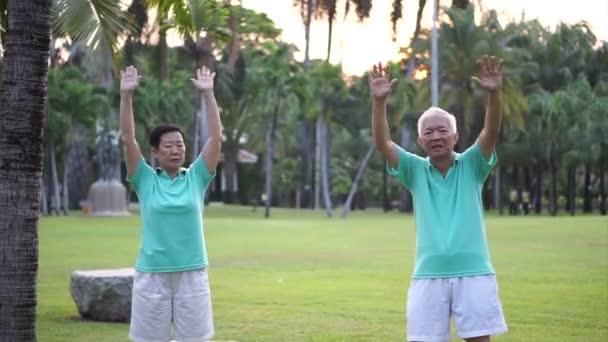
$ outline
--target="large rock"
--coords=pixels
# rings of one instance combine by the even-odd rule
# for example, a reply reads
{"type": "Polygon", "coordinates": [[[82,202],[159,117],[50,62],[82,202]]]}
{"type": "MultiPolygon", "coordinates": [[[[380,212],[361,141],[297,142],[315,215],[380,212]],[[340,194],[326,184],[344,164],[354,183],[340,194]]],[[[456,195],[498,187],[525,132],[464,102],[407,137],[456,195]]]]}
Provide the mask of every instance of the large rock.
{"type": "Polygon", "coordinates": [[[101,321],[116,321],[129,322],[131,313],[131,300],[134,270],[130,268],[122,269],[97,270],[87,271],[74,271],[71,276],[70,292],[76,304],[82,318],[101,321]]]}

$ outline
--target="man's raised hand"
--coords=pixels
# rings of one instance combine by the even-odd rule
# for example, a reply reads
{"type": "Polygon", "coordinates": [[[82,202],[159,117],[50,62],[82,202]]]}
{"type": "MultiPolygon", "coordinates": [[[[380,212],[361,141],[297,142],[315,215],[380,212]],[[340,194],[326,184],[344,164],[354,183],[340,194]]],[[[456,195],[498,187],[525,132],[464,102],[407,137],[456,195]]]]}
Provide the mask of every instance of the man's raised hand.
{"type": "Polygon", "coordinates": [[[373,66],[372,70],[369,71],[368,75],[368,79],[371,93],[374,99],[379,100],[383,100],[387,98],[392,92],[395,88],[397,84],[397,79],[391,79],[389,66],[387,65],[383,67],[381,63],[377,63],[379,64],[373,66]]]}
{"type": "Polygon", "coordinates": [[[125,70],[120,72],[121,74],[120,88],[121,92],[126,92],[131,93],[138,86],[142,76],[138,75],[138,71],[135,67],[131,65],[126,68],[125,70]]]}
{"type": "Polygon", "coordinates": [[[203,67],[196,70],[196,79],[191,79],[195,87],[204,92],[208,91],[212,91],[214,86],[214,82],[215,72],[211,73],[207,67],[203,67]]]}
{"type": "Polygon", "coordinates": [[[484,89],[490,92],[493,92],[502,89],[502,66],[503,60],[499,60],[494,56],[489,56],[485,55],[477,61],[480,67],[480,71],[479,78],[475,77],[472,77],[472,81],[476,82],[478,84],[484,89]]]}

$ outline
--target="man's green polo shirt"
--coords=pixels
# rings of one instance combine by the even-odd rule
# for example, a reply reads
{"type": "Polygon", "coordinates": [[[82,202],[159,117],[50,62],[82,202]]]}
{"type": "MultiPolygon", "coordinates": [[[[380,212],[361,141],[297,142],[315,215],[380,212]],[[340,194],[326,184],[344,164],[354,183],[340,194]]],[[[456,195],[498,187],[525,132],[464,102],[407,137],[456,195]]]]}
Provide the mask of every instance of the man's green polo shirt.
{"type": "Polygon", "coordinates": [[[481,191],[483,184],[496,162],[495,152],[489,160],[483,155],[478,142],[461,154],[454,153],[453,162],[445,177],[432,165],[429,158],[423,158],[399,148],[399,161],[397,169],[388,166],[389,173],[398,178],[401,183],[411,191],[413,197],[416,232],[416,256],[413,278],[436,278],[470,276],[494,273],[489,254],[484,224],[481,191]]]}

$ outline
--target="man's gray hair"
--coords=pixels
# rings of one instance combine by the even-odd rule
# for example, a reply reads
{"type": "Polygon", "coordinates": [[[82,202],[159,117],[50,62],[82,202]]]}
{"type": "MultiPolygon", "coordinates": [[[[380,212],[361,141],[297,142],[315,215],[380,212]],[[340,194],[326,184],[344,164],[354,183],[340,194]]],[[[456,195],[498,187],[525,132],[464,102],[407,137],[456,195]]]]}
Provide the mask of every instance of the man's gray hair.
{"type": "Polygon", "coordinates": [[[438,107],[431,107],[425,111],[419,118],[417,122],[418,132],[419,136],[422,136],[422,125],[425,120],[430,117],[439,116],[443,116],[447,118],[450,126],[453,132],[457,132],[457,127],[456,120],[455,116],[444,110],[438,107]]]}

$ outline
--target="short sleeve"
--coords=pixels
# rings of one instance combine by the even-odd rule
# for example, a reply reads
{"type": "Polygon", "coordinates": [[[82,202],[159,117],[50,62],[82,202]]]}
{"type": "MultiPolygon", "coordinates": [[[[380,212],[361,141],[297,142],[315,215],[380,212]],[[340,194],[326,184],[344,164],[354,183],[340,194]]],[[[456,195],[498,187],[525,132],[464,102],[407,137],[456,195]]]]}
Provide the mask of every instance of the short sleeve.
{"type": "Polygon", "coordinates": [[[155,172],[146,162],[142,157],[139,161],[134,175],[126,178],[128,182],[139,195],[141,189],[147,188],[152,182],[155,176],[155,172]]]}
{"type": "Polygon", "coordinates": [[[412,153],[406,151],[402,148],[398,146],[398,152],[399,156],[398,165],[396,169],[387,164],[387,169],[389,174],[397,178],[400,182],[402,184],[409,189],[411,189],[413,185],[415,172],[414,171],[417,165],[424,162],[424,159],[412,153]]]}
{"type": "Polygon", "coordinates": [[[462,160],[471,165],[474,170],[476,178],[479,183],[483,183],[487,178],[492,169],[494,168],[497,162],[497,156],[495,151],[493,151],[489,159],[484,155],[481,149],[479,142],[477,142],[470,147],[462,154],[462,160]]]}
{"type": "Polygon", "coordinates": [[[202,156],[203,155],[199,155],[196,159],[191,165],[188,172],[190,177],[195,180],[198,184],[199,189],[204,191],[210,183],[214,177],[216,173],[210,173],[202,156]]]}

